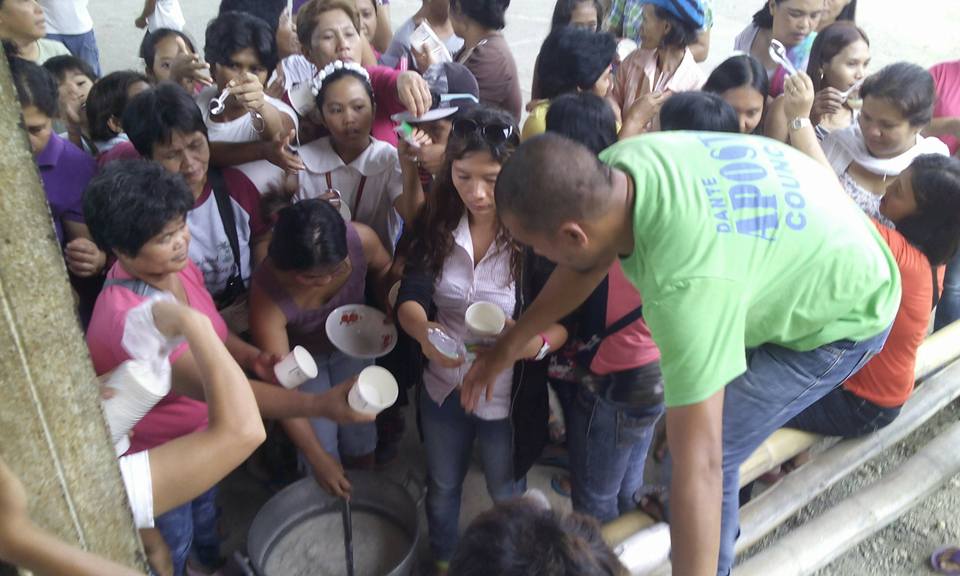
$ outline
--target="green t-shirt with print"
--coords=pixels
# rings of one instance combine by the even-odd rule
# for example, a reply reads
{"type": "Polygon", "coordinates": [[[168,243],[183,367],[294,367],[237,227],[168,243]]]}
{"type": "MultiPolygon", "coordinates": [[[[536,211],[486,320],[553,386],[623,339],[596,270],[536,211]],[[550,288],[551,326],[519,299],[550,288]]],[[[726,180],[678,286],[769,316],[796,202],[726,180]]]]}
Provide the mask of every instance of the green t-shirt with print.
{"type": "Polygon", "coordinates": [[[642,136],[618,143],[601,154],[603,162],[627,173],[635,184],[634,219],[635,251],[622,259],[623,270],[644,296],[644,316],[661,351],[667,406],[687,405],[705,400],[746,370],[745,350],[769,343],[804,352],[841,339],[860,340],[876,335],[891,324],[900,303],[900,280],[896,262],[872,223],[843,192],[833,172],[786,145],[762,137],[717,133],[669,132],[642,136]]]}

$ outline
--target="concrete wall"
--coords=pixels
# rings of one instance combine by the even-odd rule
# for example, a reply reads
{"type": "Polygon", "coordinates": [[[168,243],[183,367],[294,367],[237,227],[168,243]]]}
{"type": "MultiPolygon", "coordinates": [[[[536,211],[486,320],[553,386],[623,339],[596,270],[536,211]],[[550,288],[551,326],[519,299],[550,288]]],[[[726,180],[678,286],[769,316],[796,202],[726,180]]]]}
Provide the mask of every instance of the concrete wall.
{"type": "Polygon", "coordinates": [[[30,496],[30,511],[36,522],[66,540],[126,564],[145,566],[100,406],[92,367],[73,308],[73,298],[43,192],[24,131],[20,127],[20,111],[5,58],[0,58],[0,453],[22,480],[30,496]]]}

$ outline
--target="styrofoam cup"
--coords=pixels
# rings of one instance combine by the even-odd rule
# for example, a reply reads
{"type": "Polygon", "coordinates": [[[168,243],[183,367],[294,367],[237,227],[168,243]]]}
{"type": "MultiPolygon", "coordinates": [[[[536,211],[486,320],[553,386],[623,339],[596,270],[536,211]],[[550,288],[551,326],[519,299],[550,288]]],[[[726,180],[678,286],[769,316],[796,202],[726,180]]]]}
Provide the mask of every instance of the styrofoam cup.
{"type": "Polygon", "coordinates": [[[298,345],[279,362],[274,367],[274,373],[281,385],[288,389],[296,388],[308,380],[316,378],[318,374],[318,368],[312,355],[304,348],[298,345]]]}
{"type": "Polygon", "coordinates": [[[467,308],[465,316],[465,321],[468,329],[473,335],[482,337],[497,336],[503,331],[506,322],[506,318],[505,314],[501,308],[495,304],[488,302],[477,302],[467,308]]]}
{"type": "Polygon", "coordinates": [[[399,392],[397,382],[391,373],[383,367],[377,366],[369,366],[360,372],[358,379],[348,394],[348,403],[353,410],[367,414],[376,414],[393,405],[397,400],[399,392]]]}
{"type": "Polygon", "coordinates": [[[115,446],[124,441],[130,431],[170,390],[169,372],[164,376],[157,374],[148,363],[135,360],[128,360],[117,367],[108,377],[106,385],[115,390],[114,396],[102,402],[103,411],[111,434],[112,441],[115,446]]]}

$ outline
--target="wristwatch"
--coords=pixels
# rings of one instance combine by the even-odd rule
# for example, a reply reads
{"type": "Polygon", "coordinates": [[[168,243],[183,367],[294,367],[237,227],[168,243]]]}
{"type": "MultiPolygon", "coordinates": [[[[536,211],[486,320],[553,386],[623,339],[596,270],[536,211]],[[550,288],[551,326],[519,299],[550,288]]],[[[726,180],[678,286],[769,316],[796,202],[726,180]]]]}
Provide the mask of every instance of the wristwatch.
{"type": "Polygon", "coordinates": [[[551,350],[551,346],[549,341],[545,335],[543,333],[539,334],[539,335],[543,341],[543,343],[537,354],[533,360],[536,361],[540,361],[544,359],[551,350]]]}
{"type": "Polygon", "coordinates": [[[793,131],[799,130],[805,127],[810,127],[812,124],[808,117],[796,117],[790,121],[789,125],[789,129],[793,131]]]}

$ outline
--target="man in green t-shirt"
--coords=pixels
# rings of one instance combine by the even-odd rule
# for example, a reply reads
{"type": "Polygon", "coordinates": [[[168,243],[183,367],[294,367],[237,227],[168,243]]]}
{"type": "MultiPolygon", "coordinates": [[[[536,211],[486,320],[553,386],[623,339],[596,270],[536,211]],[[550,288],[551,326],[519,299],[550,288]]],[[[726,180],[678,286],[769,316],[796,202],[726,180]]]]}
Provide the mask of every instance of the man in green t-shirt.
{"type": "Polygon", "coordinates": [[[654,134],[624,141],[604,151],[599,160],[581,145],[549,133],[526,142],[503,167],[496,186],[497,211],[513,237],[559,265],[547,285],[519,321],[468,373],[460,396],[469,411],[497,373],[513,364],[519,346],[577,307],[602,279],[618,255],[624,271],[644,298],[644,316],[661,351],[667,409],[667,432],[673,463],[670,500],[674,574],[729,574],[738,527],[739,466],[768,435],[845,380],[880,350],[899,305],[900,283],[896,262],[873,225],[844,194],[833,174],[794,149],[768,139],[734,134],[686,132],[654,134]]]}

